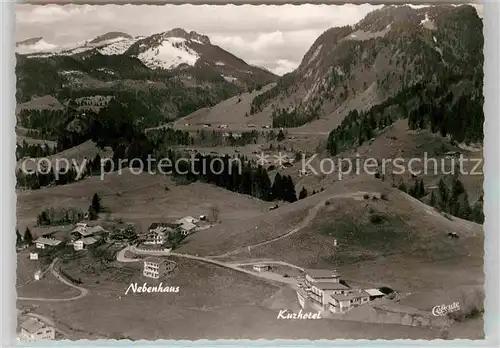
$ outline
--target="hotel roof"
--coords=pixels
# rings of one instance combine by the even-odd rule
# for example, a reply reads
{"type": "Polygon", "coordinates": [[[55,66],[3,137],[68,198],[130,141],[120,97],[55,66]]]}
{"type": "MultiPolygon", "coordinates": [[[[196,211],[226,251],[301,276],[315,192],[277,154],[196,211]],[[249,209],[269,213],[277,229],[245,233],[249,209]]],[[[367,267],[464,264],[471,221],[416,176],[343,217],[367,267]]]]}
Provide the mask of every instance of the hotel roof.
{"type": "Polygon", "coordinates": [[[338,271],[334,270],[314,269],[306,269],[306,273],[310,276],[314,278],[335,278],[339,277],[338,271]]]}
{"type": "Polygon", "coordinates": [[[146,257],[148,258],[144,259],[144,262],[154,263],[156,264],[160,264],[165,262],[168,260],[156,257],[146,257]]]}
{"type": "Polygon", "coordinates": [[[46,326],[46,324],[34,318],[29,318],[20,325],[22,329],[23,329],[32,334],[33,333],[46,326]]]}
{"type": "Polygon", "coordinates": [[[59,240],[50,238],[40,237],[36,240],[35,239],[35,243],[40,243],[45,245],[56,246],[60,244],[62,242],[59,240]]]}
{"type": "Polygon", "coordinates": [[[346,290],[350,288],[340,283],[322,282],[315,282],[317,283],[312,283],[311,285],[318,288],[322,290],[346,290]]]}

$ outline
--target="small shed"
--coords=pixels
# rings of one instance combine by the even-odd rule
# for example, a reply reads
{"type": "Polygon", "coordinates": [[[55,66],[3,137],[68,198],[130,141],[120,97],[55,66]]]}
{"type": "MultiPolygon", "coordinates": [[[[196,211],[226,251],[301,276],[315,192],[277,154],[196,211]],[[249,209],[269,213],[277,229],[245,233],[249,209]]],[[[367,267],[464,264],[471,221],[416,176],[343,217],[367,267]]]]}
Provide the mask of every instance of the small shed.
{"type": "Polygon", "coordinates": [[[35,280],[39,280],[43,278],[43,274],[42,274],[41,270],[37,270],[34,274],[34,278],[35,280]]]}
{"type": "Polygon", "coordinates": [[[38,253],[32,253],[34,252],[30,253],[30,260],[38,260],[38,253]]]}
{"type": "Polygon", "coordinates": [[[253,266],[253,270],[257,271],[258,272],[268,271],[272,268],[269,265],[265,264],[258,264],[253,266]]]}

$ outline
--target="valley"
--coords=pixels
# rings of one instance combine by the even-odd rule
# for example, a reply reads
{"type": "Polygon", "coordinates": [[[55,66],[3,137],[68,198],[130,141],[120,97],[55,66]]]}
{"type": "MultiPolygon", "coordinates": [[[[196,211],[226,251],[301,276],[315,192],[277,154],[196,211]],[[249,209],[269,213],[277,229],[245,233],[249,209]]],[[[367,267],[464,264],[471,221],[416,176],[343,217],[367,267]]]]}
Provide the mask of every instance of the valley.
{"type": "Polygon", "coordinates": [[[76,44],[57,47],[39,36],[17,42],[17,143],[17,307],[23,320],[36,317],[53,330],[55,339],[195,340],[200,339],[484,339],[483,204],[482,20],[473,6],[427,6],[382,6],[351,25],[328,28],[312,43],[295,70],[282,76],[243,60],[198,32],[177,28],[145,36],[112,31],[76,44]],[[281,312],[320,313],[319,320],[282,320],[281,312]],[[435,307],[457,302],[459,309],[435,315],[435,307]],[[135,291],[139,288],[178,287],[178,291],[135,291]],[[329,171],[324,164],[337,166],[329,171]]]}

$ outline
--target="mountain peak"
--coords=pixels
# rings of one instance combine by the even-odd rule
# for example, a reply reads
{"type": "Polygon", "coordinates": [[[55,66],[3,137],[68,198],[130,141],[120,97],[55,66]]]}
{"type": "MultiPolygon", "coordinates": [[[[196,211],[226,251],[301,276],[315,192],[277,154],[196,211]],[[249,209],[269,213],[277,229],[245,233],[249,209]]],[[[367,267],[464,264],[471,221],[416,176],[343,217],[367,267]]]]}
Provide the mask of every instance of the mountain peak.
{"type": "Polygon", "coordinates": [[[208,36],[202,35],[194,31],[189,32],[189,33],[185,30],[181,28],[174,28],[164,33],[165,38],[166,37],[177,37],[196,42],[202,44],[210,44],[210,40],[209,40],[208,36]]]}
{"type": "Polygon", "coordinates": [[[122,32],[112,31],[99,36],[98,36],[89,42],[91,44],[96,44],[101,42],[115,39],[120,38],[129,39],[133,39],[131,38],[133,37],[128,34],[122,32]]]}

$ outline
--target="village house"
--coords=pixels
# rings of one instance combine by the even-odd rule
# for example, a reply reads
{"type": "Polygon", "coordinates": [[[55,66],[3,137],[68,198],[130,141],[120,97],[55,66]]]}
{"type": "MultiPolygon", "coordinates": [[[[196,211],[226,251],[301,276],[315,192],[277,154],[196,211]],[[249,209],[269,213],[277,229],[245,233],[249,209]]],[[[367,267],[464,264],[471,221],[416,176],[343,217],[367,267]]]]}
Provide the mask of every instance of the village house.
{"type": "Polygon", "coordinates": [[[37,270],[34,274],[34,278],[35,280],[39,280],[43,278],[43,274],[41,270],[37,270]]]}
{"type": "Polygon", "coordinates": [[[40,249],[44,249],[47,247],[54,247],[60,244],[62,242],[61,241],[54,238],[43,237],[39,237],[36,241],[35,239],[35,244],[36,248],[40,249]]]}
{"type": "Polygon", "coordinates": [[[20,324],[20,339],[23,340],[33,341],[38,340],[55,340],[55,328],[35,318],[30,318],[20,324]]]}
{"type": "Polygon", "coordinates": [[[155,257],[147,257],[144,261],[143,275],[150,278],[157,279],[161,277],[174,270],[176,266],[175,262],[173,262],[168,260],[155,257]]]}
{"type": "Polygon", "coordinates": [[[352,291],[342,294],[334,294],[330,295],[329,308],[330,312],[335,313],[344,313],[349,310],[356,306],[366,303],[370,301],[370,295],[366,291],[360,290],[350,290],[352,291]]]}
{"type": "Polygon", "coordinates": [[[271,267],[269,265],[265,264],[258,264],[253,266],[253,270],[257,271],[258,272],[269,271],[271,267]]]}
{"type": "Polygon", "coordinates": [[[168,235],[174,229],[169,224],[161,223],[152,223],[149,227],[147,232],[144,237],[144,244],[161,245],[165,243],[168,235]]]}
{"type": "Polygon", "coordinates": [[[38,260],[38,253],[34,252],[31,252],[30,255],[30,260],[38,260]]]}
{"type": "Polygon", "coordinates": [[[82,223],[78,223],[76,227],[72,230],[71,234],[76,238],[82,238],[95,236],[95,235],[106,231],[100,226],[94,226],[90,227],[85,224],[82,223]]]}
{"type": "Polygon", "coordinates": [[[186,236],[195,231],[195,230],[197,226],[196,224],[200,221],[190,216],[186,216],[186,217],[179,219],[175,221],[175,224],[177,224],[183,236],[186,236]]]}
{"type": "Polygon", "coordinates": [[[186,222],[179,226],[181,233],[181,235],[186,236],[195,231],[196,227],[197,227],[194,223],[186,222]]]}
{"type": "Polygon", "coordinates": [[[73,246],[74,250],[78,251],[79,250],[83,250],[89,248],[87,247],[94,244],[99,241],[98,240],[96,237],[90,236],[91,237],[86,237],[73,242],[73,246]]]}

